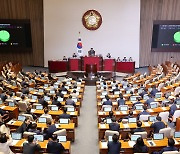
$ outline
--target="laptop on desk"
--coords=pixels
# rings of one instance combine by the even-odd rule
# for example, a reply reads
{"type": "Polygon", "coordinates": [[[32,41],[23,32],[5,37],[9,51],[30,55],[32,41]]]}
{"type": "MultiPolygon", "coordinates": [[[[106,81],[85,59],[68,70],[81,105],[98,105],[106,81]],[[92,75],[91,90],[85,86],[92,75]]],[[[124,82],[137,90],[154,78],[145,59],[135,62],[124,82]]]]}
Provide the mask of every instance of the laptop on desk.
{"type": "Polygon", "coordinates": [[[57,136],[58,141],[61,142],[66,142],[67,140],[66,136],[57,136]]]}
{"type": "Polygon", "coordinates": [[[34,135],[34,140],[36,141],[43,142],[44,140],[44,136],[42,135],[34,135]]]}
{"type": "Polygon", "coordinates": [[[160,140],[164,139],[164,134],[162,133],[154,133],[153,136],[153,140],[160,140]]]}

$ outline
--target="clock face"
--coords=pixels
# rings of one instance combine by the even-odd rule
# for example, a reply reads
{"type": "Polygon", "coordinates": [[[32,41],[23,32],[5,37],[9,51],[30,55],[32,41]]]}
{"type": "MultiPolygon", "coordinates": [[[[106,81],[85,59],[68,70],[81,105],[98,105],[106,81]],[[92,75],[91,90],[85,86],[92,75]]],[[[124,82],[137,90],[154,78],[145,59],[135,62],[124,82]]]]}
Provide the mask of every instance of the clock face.
{"type": "Polygon", "coordinates": [[[100,14],[100,13],[95,10],[88,10],[83,16],[82,18],[82,22],[85,28],[87,28],[89,30],[95,30],[97,29],[101,26],[102,22],[102,18],[100,14]]]}

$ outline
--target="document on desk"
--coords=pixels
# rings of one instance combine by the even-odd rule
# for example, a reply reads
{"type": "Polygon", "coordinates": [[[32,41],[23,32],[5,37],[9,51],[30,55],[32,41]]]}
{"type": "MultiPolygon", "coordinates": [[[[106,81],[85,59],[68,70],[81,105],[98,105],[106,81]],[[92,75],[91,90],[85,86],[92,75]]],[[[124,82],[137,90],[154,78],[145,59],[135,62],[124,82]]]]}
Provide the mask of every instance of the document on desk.
{"type": "Polygon", "coordinates": [[[153,110],[152,109],[148,109],[149,112],[153,112],[153,110]]]}
{"type": "Polygon", "coordinates": [[[23,143],[28,143],[28,141],[25,141],[20,145],[23,146],[23,143]]]}
{"type": "Polygon", "coordinates": [[[124,128],[129,128],[129,124],[123,124],[124,128]]]}
{"type": "Polygon", "coordinates": [[[175,145],[179,144],[178,140],[177,142],[176,139],[174,139],[175,143],[175,145]]]}
{"type": "Polygon", "coordinates": [[[31,109],[31,112],[34,113],[36,109],[31,109]]]}
{"type": "Polygon", "coordinates": [[[116,115],[120,115],[120,111],[116,111],[116,115]]]}
{"type": "Polygon", "coordinates": [[[12,146],[16,145],[18,141],[21,141],[19,140],[13,140],[11,144],[12,146]]]}
{"type": "Polygon", "coordinates": [[[7,106],[1,106],[0,108],[3,109],[7,106]]]}
{"type": "Polygon", "coordinates": [[[162,110],[167,110],[166,107],[162,107],[162,110]]]}
{"type": "Polygon", "coordinates": [[[13,120],[11,120],[6,124],[13,125],[16,121],[12,119],[13,120]]]}
{"type": "Polygon", "coordinates": [[[144,122],[144,126],[150,126],[149,122],[144,122]]]}
{"type": "Polygon", "coordinates": [[[127,114],[127,111],[122,111],[121,110],[122,114],[127,114]]]}
{"type": "Polygon", "coordinates": [[[107,142],[101,142],[102,149],[103,148],[107,148],[107,142]]]}
{"type": "Polygon", "coordinates": [[[106,124],[100,124],[100,128],[106,128],[106,124]]]}
{"type": "Polygon", "coordinates": [[[102,115],[106,112],[99,111],[98,114],[101,115],[102,115]]]}
{"type": "Polygon", "coordinates": [[[156,145],[153,140],[149,140],[147,141],[150,146],[156,146],[156,145]]]}
{"type": "Polygon", "coordinates": [[[135,141],[128,141],[129,147],[133,147],[135,145],[135,141]]]}

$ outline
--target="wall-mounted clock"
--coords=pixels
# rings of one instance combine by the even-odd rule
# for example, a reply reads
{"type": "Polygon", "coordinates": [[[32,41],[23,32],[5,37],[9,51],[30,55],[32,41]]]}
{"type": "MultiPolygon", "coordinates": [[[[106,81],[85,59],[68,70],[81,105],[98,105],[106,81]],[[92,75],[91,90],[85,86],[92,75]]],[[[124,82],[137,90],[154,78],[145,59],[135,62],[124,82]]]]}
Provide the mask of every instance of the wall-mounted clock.
{"type": "Polygon", "coordinates": [[[99,12],[95,10],[87,10],[89,11],[85,12],[82,18],[82,22],[85,28],[87,28],[89,30],[95,30],[99,28],[101,26],[102,22],[102,18],[99,12]]]}

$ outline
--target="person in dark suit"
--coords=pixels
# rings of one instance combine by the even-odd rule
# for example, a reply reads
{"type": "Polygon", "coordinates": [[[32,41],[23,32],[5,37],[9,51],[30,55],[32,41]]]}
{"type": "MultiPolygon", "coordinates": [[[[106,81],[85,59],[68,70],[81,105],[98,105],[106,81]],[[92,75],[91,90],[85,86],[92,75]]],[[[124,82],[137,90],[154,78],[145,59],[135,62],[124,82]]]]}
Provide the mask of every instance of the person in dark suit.
{"type": "Polygon", "coordinates": [[[144,110],[138,114],[137,120],[138,119],[139,120],[140,115],[150,115],[149,111],[148,113],[147,110],[147,106],[145,104],[143,107],[144,110]]]}
{"type": "Polygon", "coordinates": [[[42,95],[38,101],[38,103],[42,105],[43,107],[44,108],[48,106],[48,101],[47,103],[44,99],[44,95],[42,95]]]}
{"type": "Polygon", "coordinates": [[[111,119],[112,121],[113,122],[109,124],[109,129],[113,131],[118,131],[119,133],[120,128],[120,124],[116,122],[116,121],[115,117],[111,119]]]}
{"type": "Polygon", "coordinates": [[[24,122],[22,124],[17,130],[18,133],[22,133],[22,135],[25,131],[29,131],[28,130],[31,126],[31,122],[29,117],[26,117],[24,122]]]}
{"type": "Polygon", "coordinates": [[[133,109],[129,110],[129,114],[125,117],[123,119],[133,118],[134,117],[133,114],[133,110],[131,110],[133,109]]]}
{"type": "Polygon", "coordinates": [[[161,117],[159,116],[156,117],[157,121],[155,123],[151,124],[151,126],[150,127],[154,129],[154,133],[159,133],[159,130],[165,128],[165,126],[164,122],[161,121],[161,117]]]}
{"type": "Polygon", "coordinates": [[[93,48],[91,48],[88,52],[88,56],[95,56],[95,52],[93,48]]]}
{"type": "Polygon", "coordinates": [[[115,87],[115,89],[113,89],[113,95],[116,91],[120,91],[120,90],[118,86],[118,84],[116,84],[115,87]]]}
{"type": "Polygon", "coordinates": [[[121,142],[119,142],[119,136],[115,134],[114,134],[112,138],[113,141],[109,141],[107,147],[108,145],[108,154],[119,154],[121,150],[121,142]]]}
{"type": "Polygon", "coordinates": [[[65,150],[64,146],[60,143],[59,143],[57,139],[57,135],[55,134],[53,134],[51,138],[52,140],[49,141],[47,145],[47,149],[48,153],[55,154],[63,154],[64,150],[65,150]]]}
{"type": "Polygon", "coordinates": [[[150,107],[150,103],[156,101],[154,99],[154,95],[149,94],[149,99],[146,100],[145,104],[149,107],[150,107]]]}
{"type": "Polygon", "coordinates": [[[29,114],[32,115],[34,120],[38,119],[37,118],[37,115],[33,114],[31,111],[31,107],[29,106],[26,110],[25,114],[29,114]]]}
{"type": "Polygon", "coordinates": [[[28,131],[28,132],[32,132],[37,134],[37,135],[41,134],[40,130],[37,129],[37,124],[36,123],[32,123],[31,127],[28,131]]]}
{"type": "Polygon", "coordinates": [[[168,146],[163,148],[160,152],[155,152],[152,154],[162,154],[163,152],[170,151],[178,151],[178,147],[177,149],[174,145],[175,145],[175,142],[173,138],[169,138],[168,141],[168,146]]]}
{"type": "Polygon", "coordinates": [[[122,94],[120,92],[119,97],[120,99],[118,101],[118,106],[123,105],[125,105],[125,101],[122,94]]]}
{"type": "Polygon", "coordinates": [[[62,91],[69,91],[65,88],[65,84],[63,84],[60,89],[62,91]]]}
{"type": "Polygon", "coordinates": [[[67,108],[65,106],[63,109],[63,114],[59,115],[59,119],[62,118],[66,119],[70,119],[71,117],[71,115],[69,114],[67,114],[67,108]]]}
{"type": "Polygon", "coordinates": [[[111,105],[112,107],[112,102],[109,97],[108,95],[105,96],[106,100],[107,101],[104,101],[102,105],[111,105]]]}
{"type": "Polygon", "coordinates": [[[152,88],[151,92],[149,93],[153,96],[155,96],[158,91],[158,88],[157,90],[155,84],[152,88]]]}
{"type": "Polygon", "coordinates": [[[72,96],[70,95],[68,99],[66,100],[65,105],[71,105],[75,107],[76,107],[76,103],[72,100],[72,96]]]}
{"type": "Polygon", "coordinates": [[[142,126],[142,122],[138,120],[136,123],[137,127],[137,128],[133,130],[133,133],[138,132],[144,132],[146,130],[140,126],[142,126]]]}
{"type": "Polygon", "coordinates": [[[140,96],[139,98],[138,96],[137,100],[138,101],[133,104],[133,108],[135,108],[135,105],[138,104],[142,104],[142,102],[140,102],[141,100],[140,96]]]}
{"type": "Polygon", "coordinates": [[[142,137],[139,137],[136,142],[136,143],[133,147],[133,152],[136,153],[148,153],[148,147],[145,145],[143,140],[142,137]]]}
{"type": "Polygon", "coordinates": [[[44,135],[45,139],[47,139],[51,138],[53,133],[56,131],[57,131],[57,129],[54,123],[53,125],[51,121],[47,121],[46,124],[47,122],[47,129],[44,130],[44,135]]]}
{"type": "Polygon", "coordinates": [[[61,104],[58,100],[57,96],[55,96],[52,102],[52,105],[55,105],[59,107],[60,109],[61,105],[61,104]]]}
{"type": "Polygon", "coordinates": [[[23,94],[27,94],[28,96],[29,92],[29,90],[28,86],[30,85],[24,85],[24,86],[21,90],[23,94]]]}
{"type": "Polygon", "coordinates": [[[59,97],[64,98],[64,94],[62,94],[62,90],[60,89],[58,89],[58,93],[57,91],[56,96],[61,96],[59,97]]]}
{"type": "Polygon", "coordinates": [[[34,136],[33,135],[29,135],[27,141],[29,142],[24,142],[23,145],[23,154],[35,154],[36,151],[40,151],[41,149],[40,145],[35,142],[33,142],[34,138],[34,136]]]}

